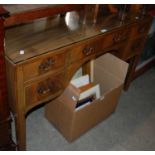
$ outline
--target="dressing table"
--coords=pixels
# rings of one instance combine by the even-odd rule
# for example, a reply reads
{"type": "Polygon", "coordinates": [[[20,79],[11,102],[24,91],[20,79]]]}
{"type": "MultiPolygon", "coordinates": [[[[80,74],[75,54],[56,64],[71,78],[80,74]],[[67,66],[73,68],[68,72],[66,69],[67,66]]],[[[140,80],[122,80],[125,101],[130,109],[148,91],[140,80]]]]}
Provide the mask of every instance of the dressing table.
{"type": "MultiPolygon", "coordinates": [[[[89,73],[89,61],[109,52],[129,63],[129,70],[126,78],[125,89],[128,88],[135,68],[138,62],[139,57],[143,48],[152,19],[150,16],[146,15],[141,16],[140,14],[129,13],[126,17],[124,21],[120,21],[117,14],[111,14],[103,16],[94,23],[89,18],[84,19],[78,12],[74,11],[75,7],[68,6],[68,8],[63,12],[68,12],[63,16],[58,15],[50,17],[35,20],[38,16],[32,12],[33,16],[29,19],[34,21],[30,23],[14,27],[11,26],[29,21],[28,15],[25,21],[19,20],[14,16],[6,18],[4,22],[5,28],[5,58],[7,75],[7,79],[9,98],[9,103],[12,112],[15,118],[18,150],[26,150],[26,116],[30,110],[44,103],[46,103],[59,96],[67,86],[76,71],[81,67],[83,67],[83,73],[89,73]]],[[[47,14],[45,12],[38,17],[45,17],[51,13],[56,14],[59,12],[53,12],[48,7],[49,11],[47,14]]],[[[85,7],[78,4],[78,10],[85,7]]]]}

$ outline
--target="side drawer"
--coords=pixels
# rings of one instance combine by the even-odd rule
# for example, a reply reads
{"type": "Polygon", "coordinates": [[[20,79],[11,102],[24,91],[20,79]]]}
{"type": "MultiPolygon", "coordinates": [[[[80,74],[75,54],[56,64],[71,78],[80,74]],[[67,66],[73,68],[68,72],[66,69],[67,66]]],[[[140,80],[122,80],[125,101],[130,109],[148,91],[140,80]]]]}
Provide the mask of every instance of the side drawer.
{"type": "Polygon", "coordinates": [[[127,40],[128,40],[130,31],[130,28],[126,27],[128,28],[124,29],[126,28],[118,30],[114,32],[112,32],[108,34],[107,33],[104,37],[101,45],[102,45],[101,49],[103,49],[111,47],[116,45],[121,44],[127,40]]]}
{"type": "Polygon", "coordinates": [[[148,21],[150,22],[146,21],[148,22],[141,22],[137,24],[136,25],[134,29],[133,30],[134,36],[132,37],[139,36],[147,34],[150,28],[150,23],[152,22],[148,21]]]}
{"type": "Polygon", "coordinates": [[[42,101],[42,100],[51,99],[53,95],[54,95],[60,91],[63,90],[64,86],[65,77],[65,73],[63,72],[64,73],[52,74],[47,77],[36,82],[32,83],[28,86],[25,87],[25,98],[26,108],[28,108],[35,104],[35,105],[42,101]]]}
{"type": "Polygon", "coordinates": [[[67,51],[65,50],[66,51],[62,50],[58,50],[60,51],[52,52],[51,53],[44,56],[42,56],[36,60],[34,60],[28,63],[24,64],[23,68],[24,76],[24,81],[30,80],[31,79],[37,76],[44,74],[48,72],[57,70],[61,68],[63,69],[65,66],[67,58],[67,51]]]}
{"type": "Polygon", "coordinates": [[[147,37],[146,34],[145,36],[139,37],[133,40],[131,40],[126,51],[124,53],[124,57],[123,55],[124,59],[127,59],[137,54],[139,54],[144,51],[143,50],[147,37]]]}

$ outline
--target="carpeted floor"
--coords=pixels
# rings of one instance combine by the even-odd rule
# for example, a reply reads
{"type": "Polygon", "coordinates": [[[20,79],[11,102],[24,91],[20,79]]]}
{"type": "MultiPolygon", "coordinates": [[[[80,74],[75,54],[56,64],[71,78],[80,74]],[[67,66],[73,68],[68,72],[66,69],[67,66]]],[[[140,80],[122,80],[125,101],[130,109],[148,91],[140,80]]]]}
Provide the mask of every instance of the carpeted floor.
{"type": "Polygon", "coordinates": [[[28,115],[27,120],[27,150],[80,150],[155,150],[155,69],[151,69],[142,76],[135,80],[132,84],[128,92],[123,92],[117,109],[115,113],[105,121],[101,123],[89,131],[74,142],[69,144],[58,131],[45,119],[44,114],[44,107],[39,108],[28,115]]]}

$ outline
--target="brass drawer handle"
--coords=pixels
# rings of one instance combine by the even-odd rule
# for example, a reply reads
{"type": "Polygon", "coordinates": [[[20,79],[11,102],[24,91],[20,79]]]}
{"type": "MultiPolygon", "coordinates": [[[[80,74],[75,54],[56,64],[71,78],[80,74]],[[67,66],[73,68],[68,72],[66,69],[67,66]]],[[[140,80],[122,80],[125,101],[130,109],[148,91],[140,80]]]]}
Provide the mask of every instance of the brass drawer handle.
{"type": "Polygon", "coordinates": [[[41,94],[46,94],[50,92],[52,90],[49,88],[46,89],[44,86],[39,86],[37,90],[38,93],[41,94]]]}
{"type": "Polygon", "coordinates": [[[115,43],[119,43],[121,41],[126,40],[126,36],[124,35],[117,35],[119,36],[115,36],[113,39],[114,44],[115,43]]]}
{"type": "Polygon", "coordinates": [[[95,47],[87,47],[83,50],[83,54],[86,56],[90,55],[91,54],[95,51],[95,47]]]}
{"type": "Polygon", "coordinates": [[[51,58],[50,58],[46,60],[39,65],[39,71],[42,72],[48,71],[51,67],[51,66],[55,64],[55,60],[51,58]]]}
{"type": "Polygon", "coordinates": [[[40,94],[46,94],[53,91],[56,87],[53,81],[49,79],[48,79],[42,83],[40,83],[37,89],[37,92],[40,94]]]}
{"type": "Polygon", "coordinates": [[[115,36],[113,39],[113,42],[116,43],[120,42],[121,41],[119,36],[115,36]]]}

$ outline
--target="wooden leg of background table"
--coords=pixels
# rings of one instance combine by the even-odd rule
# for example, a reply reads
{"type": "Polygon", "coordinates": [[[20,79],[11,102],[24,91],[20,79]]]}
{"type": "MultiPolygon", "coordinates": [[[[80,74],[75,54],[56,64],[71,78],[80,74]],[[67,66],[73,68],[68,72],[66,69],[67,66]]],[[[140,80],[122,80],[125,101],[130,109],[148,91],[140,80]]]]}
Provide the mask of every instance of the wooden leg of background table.
{"type": "Polygon", "coordinates": [[[96,23],[97,21],[97,17],[99,10],[99,6],[101,5],[97,4],[96,3],[94,10],[93,19],[93,23],[96,23]]]}
{"type": "Polygon", "coordinates": [[[131,82],[132,82],[132,80],[134,76],[136,67],[139,61],[140,55],[137,55],[135,56],[129,60],[129,67],[125,82],[124,86],[124,90],[128,90],[129,87],[131,82]]]}

